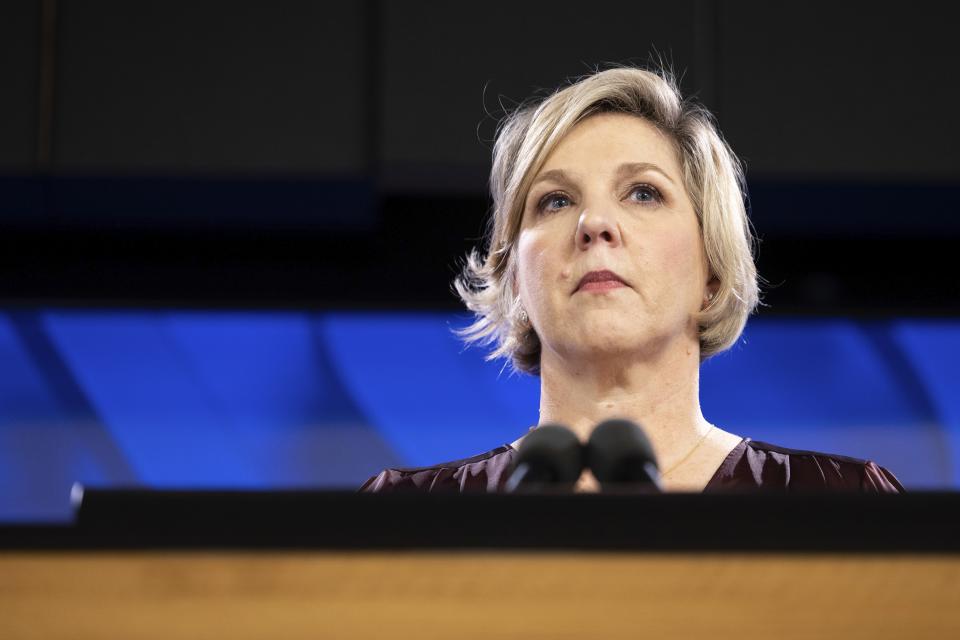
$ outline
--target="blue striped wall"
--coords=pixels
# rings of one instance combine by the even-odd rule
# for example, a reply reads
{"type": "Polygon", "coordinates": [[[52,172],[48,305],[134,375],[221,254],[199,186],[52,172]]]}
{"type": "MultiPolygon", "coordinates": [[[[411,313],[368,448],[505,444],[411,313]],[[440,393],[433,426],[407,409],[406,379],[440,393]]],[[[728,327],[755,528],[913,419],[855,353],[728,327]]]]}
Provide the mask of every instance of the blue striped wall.
{"type": "MultiPolygon", "coordinates": [[[[484,363],[480,350],[463,348],[450,331],[468,322],[464,314],[407,313],[91,310],[41,310],[0,312],[0,521],[52,521],[70,518],[69,489],[75,481],[98,486],[201,487],[354,487],[384,466],[417,466],[473,455],[518,438],[537,418],[538,379],[503,372],[501,363],[484,363]]],[[[960,399],[954,389],[960,376],[960,320],[754,319],[734,350],[708,361],[701,370],[701,400],[705,417],[728,431],[781,445],[870,458],[891,469],[908,488],[956,488],[960,484],[960,399]]]]}

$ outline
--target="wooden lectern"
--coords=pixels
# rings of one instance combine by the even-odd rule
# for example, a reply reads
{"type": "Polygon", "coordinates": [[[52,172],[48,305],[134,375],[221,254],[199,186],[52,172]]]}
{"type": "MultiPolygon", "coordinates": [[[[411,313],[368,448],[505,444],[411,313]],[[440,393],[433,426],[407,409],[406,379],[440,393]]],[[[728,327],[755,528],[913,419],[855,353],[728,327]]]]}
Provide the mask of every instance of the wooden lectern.
{"type": "Polygon", "coordinates": [[[482,638],[732,638],[960,638],[960,494],[934,492],[876,496],[847,494],[483,495],[419,494],[373,495],[314,492],[88,492],[76,523],[69,526],[9,526],[0,528],[0,638],[124,638],[378,638],[482,638]]]}

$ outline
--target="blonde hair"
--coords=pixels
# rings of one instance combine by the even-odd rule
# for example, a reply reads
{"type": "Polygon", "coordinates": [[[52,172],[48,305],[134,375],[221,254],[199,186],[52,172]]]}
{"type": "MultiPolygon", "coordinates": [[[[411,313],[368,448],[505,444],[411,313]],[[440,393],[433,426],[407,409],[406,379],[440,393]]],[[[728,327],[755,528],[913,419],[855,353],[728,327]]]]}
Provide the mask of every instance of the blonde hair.
{"type": "Polygon", "coordinates": [[[500,122],[493,151],[493,163],[489,184],[493,205],[486,237],[486,253],[482,258],[476,248],[469,253],[461,275],[453,283],[456,291],[475,316],[474,323],[455,332],[467,343],[494,347],[486,359],[509,358],[515,370],[538,375],[541,349],[540,339],[530,324],[521,320],[521,304],[513,283],[516,269],[515,249],[526,199],[531,183],[558,142],[578,123],[596,113],[613,112],[635,115],[653,124],[674,143],[683,173],[683,181],[698,218],[710,273],[719,281],[719,287],[709,305],[697,315],[701,362],[733,345],[742,333],[748,317],[759,304],[759,286],[753,255],[755,242],[745,208],[745,185],[742,166],[716,128],[712,115],[703,106],[682,97],[671,73],[627,67],[607,69],[581,78],[541,100],[521,105],[500,122]]]}

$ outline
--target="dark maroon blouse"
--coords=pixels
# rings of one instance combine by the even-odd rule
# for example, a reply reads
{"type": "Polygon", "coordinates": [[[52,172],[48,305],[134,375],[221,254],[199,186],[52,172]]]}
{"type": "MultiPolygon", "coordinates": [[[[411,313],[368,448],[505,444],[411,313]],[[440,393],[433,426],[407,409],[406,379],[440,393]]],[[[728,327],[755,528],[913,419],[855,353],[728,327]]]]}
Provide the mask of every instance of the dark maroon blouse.
{"type": "MultiPolygon", "coordinates": [[[[823,489],[830,490],[849,490],[870,493],[904,493],[905,489],[893,473],[871,461],[834,454],[792,449],[744,438],[727,456],[704,489],[704,493],[761,489],[786,492],[823,489]]],[[[503,489],[517,451],[511,445],[506,444],[488,452],[468,458],[425,467],[386,469],[366,481],[358,491],[365,492],[385,492],[398,490],[499,492],[503,489]]]]}

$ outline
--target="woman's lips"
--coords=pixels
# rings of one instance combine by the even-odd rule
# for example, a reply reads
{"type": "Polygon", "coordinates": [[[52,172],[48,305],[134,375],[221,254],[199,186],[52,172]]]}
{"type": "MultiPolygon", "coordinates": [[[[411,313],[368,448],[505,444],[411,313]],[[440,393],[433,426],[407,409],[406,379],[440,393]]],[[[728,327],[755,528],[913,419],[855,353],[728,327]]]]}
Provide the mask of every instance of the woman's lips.
{"type": "Polygon", "coordinates": [[[623,279],[616,273],[607,269],[591,271],[582,277],[575,292],[582,291],[604,291],[621,287],[627,286],[623,279]]]}
{"type": "Polygon", "coordinates": [[[601,280],[603,281],[586,282],[579,287],[578,291],[604,291],[621,287],[625,287],[626,285],[620,281],[616,280],[601,280]]]}

